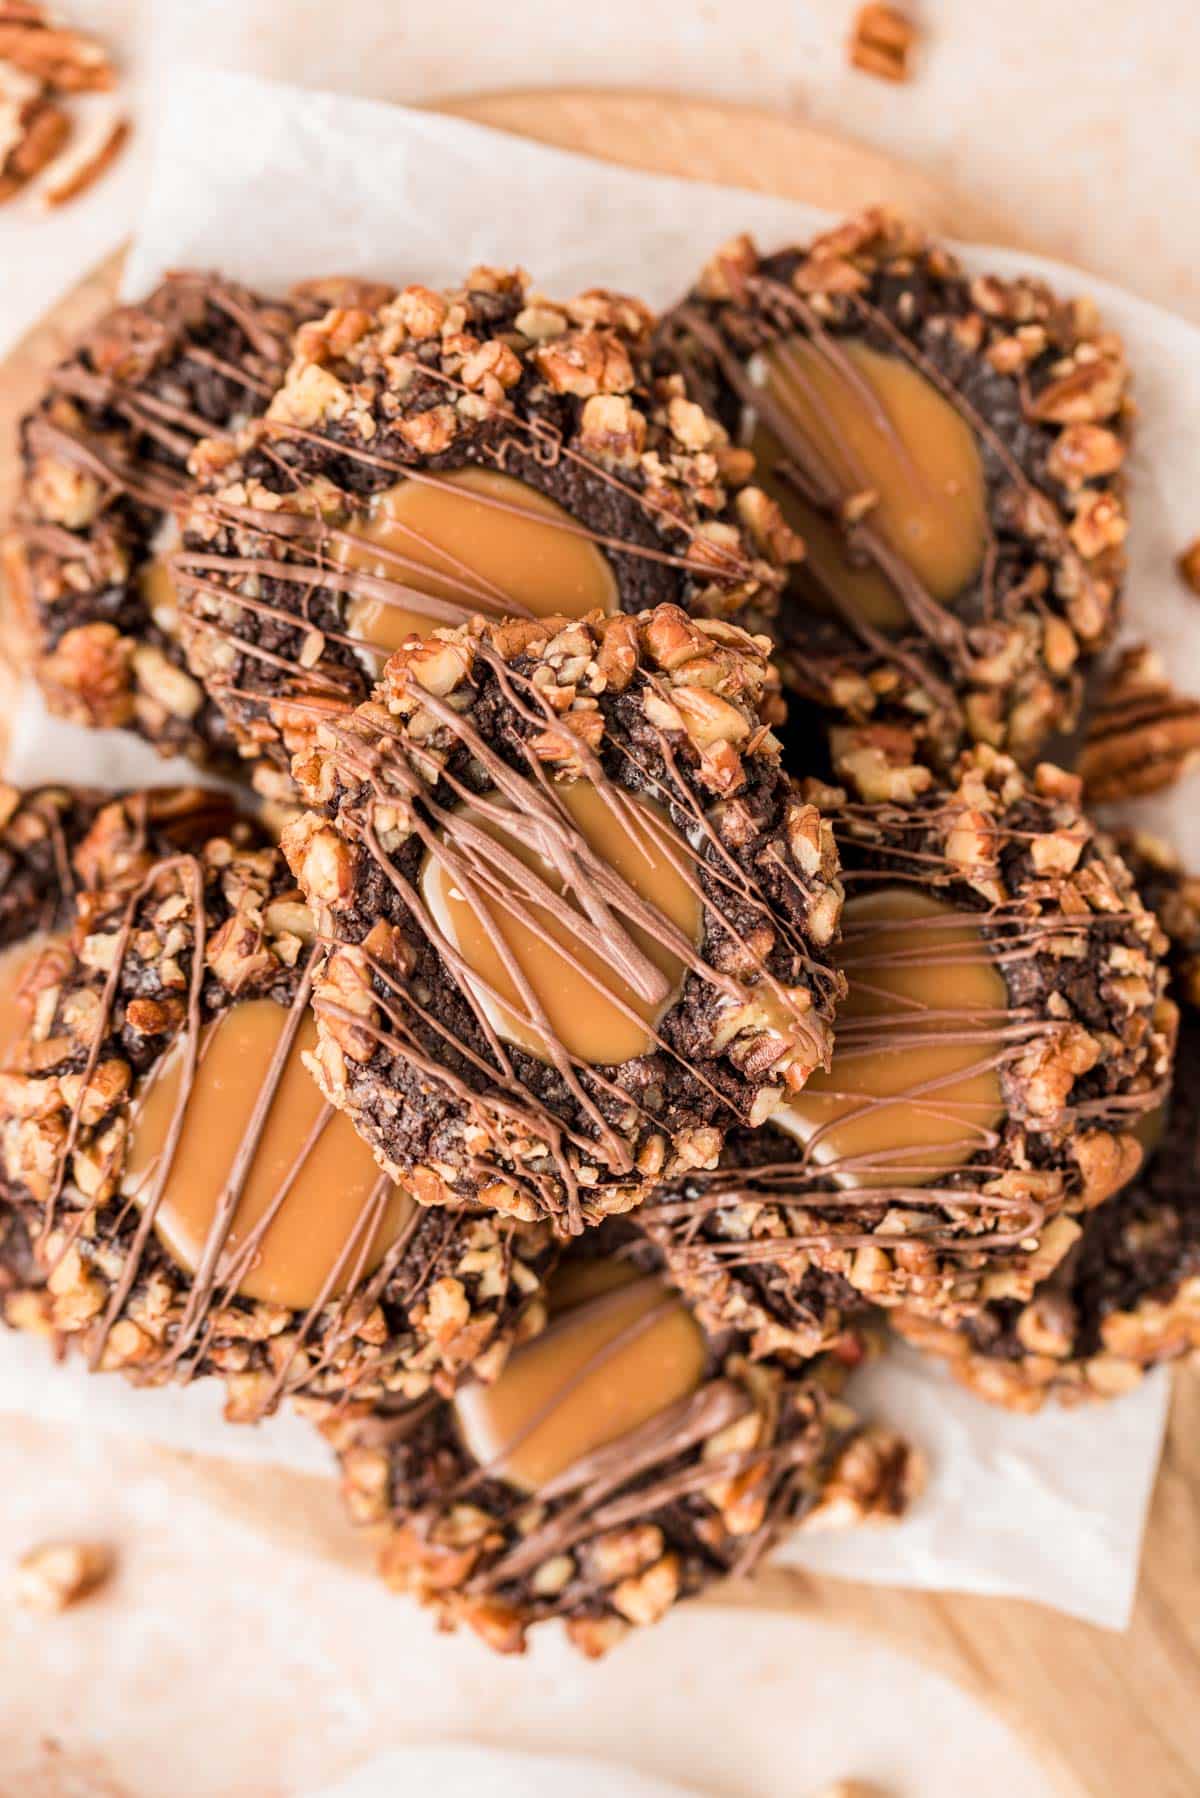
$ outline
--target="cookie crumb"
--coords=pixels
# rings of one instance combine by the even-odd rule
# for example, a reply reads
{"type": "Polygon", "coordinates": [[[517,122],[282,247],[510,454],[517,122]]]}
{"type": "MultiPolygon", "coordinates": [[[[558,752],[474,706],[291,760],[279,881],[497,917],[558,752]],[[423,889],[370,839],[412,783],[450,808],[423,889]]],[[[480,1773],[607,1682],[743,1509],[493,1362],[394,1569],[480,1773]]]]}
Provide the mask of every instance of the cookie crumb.
{"type": "Polygon", "coordinates": [[[855,17],[848,45],[850,65],[864,72],[898,84],[911,78],[911,54],[917,38],[915,23],[896,7],[873,0],[860,8],[855,17]]]}
{"type": "Polygon", "coordinates": [[[106,1583],[113,1571],[114,1559],[108,1548],[96,1542],[48,1542],[31,1548],[17,1563],[15,1590],[16,1602],[26,1609],[51,1614],[62,1612],[93,1593],[106,1583]]]}

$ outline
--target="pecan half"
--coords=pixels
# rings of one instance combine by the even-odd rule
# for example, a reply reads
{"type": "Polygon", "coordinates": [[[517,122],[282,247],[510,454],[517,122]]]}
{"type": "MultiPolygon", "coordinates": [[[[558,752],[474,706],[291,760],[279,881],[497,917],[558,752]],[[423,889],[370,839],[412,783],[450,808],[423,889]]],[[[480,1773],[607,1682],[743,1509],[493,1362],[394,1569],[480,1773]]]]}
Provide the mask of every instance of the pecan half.
{"type": "Polygon", "coordinates": [[[1164,791],[1178,781],[1200,759],[1200,702],[1174,690],[1157,655],[1147,645],[1137,645],[1122,653],[1098,697],[1078,763],[1086,799],[1092,804],[1164,791]]]}

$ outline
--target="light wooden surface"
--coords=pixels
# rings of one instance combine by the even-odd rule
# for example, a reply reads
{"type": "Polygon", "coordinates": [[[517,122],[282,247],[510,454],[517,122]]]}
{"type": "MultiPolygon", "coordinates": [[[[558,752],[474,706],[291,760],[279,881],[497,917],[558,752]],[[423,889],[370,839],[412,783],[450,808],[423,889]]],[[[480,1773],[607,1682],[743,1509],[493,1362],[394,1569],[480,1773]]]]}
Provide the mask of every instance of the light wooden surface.
{"type": "MultiPolygon", "coordinates": [[[[869,1630],[934,1663],[993,1704],[1032,1740],[1061,1774],[1065,1790],[1095,1798],[1193,1798],[1200,1789],[1200,1375],[1179,1375],[1166,1454],[1154,1501],[1136,1609],[1131,1629],[1121,1637],[1015,1601],[906,1594],[774,1571],[759,1596],[794,1603],[841,1625],[869,1630]]],[[[785,117],[742,107],[655,95],[569,91],[488,94],[454,102],[444,110],[551,144],[662,172],[751,187],[841,209],[886,199],[939,232],[1020,244],[1011,223],[917,171],[785,117]]],[[[49,362],[114,293],[120,262],[115,257],[76,286],[0,366],[0,517],[12,496],[12,429],[49,362]]],[[[300,1529],[307,1510],[297,1489],[293,1518],[300,1529]]],[[[242,1475],[222,1473],[232,1503],[242,1475]]],[[[913,1728],[936,1730],[937,1718],[914,1718],[913,1728]]]]}

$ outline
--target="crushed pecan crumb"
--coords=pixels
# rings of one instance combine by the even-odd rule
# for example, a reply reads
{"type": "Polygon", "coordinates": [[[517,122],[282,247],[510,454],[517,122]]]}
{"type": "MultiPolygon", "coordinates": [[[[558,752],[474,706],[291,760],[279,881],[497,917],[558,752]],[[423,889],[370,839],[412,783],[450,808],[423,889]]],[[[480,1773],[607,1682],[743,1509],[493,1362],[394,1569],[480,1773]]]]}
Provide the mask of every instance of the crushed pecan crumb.
{"type": "Polygon", "coordinates": [[[99,1542],[45,1542],[27,1551],[16,1564],[15,1600],[24,1608],[50,1614],[61,1612],[98,1590],[110,1578],[115,1561],[110,1550],[99,1542]]]}

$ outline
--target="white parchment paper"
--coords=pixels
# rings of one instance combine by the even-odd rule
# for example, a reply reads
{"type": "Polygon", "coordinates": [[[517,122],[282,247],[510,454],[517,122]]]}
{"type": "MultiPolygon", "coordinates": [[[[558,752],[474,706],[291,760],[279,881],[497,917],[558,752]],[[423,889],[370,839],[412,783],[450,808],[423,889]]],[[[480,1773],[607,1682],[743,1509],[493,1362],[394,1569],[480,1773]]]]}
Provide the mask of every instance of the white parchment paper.
{"type": "MultiPolygon", "coordinates": [[[[812,209],[758,194],[637,174],[454,120],[232,75],[176,69],[165,86],[150,197],[126,275],[127,291],[139,294],[168,267],[211,266],[267,289],[330,270],[436,283],[455,281],[475,262],[524,263],[551,294],[604,283],[664,304],[679,295],[706,254],[732,232],[749,229],[767,246],[805,234],[825,221],[812,209]]],[[[1132,1604],[1145,1513],[1162,1442],[1169,1386],[1161,1374],[1115,1405],[1017,1418],[983,1406],[904,1350],[855,1383],[858,1406],[909,1430],[930,1458],[930,1491],[899,1527],[798,1540],[780,1553],[790,1562],[875,1583],[1029,1597],[1108,1627],[1123,1627],[1132,1604]]],[[[967,263],[1008,273],[1031,267],[1064,291],[1089,291],[1130,344],[1142,421],[1131,476],[1136,483],[1129,608],[1131,632],[1153,636],[1178,680],[1200,682],[1200,605],[1175,579],[1171,558],[1200,528],[1200,332],[1167,313],[1070,269],[1005,252],[963,248],[967,263]]],[[[48,1377],[40,1345],[10,1337],[0,1343],[0,1408],[59,1418],[73,1427],[131,1433],[210,1454],[254,1458],[310,1472],[325,1465],[322,1447],[291,1417],[236,1432],[221,1423],[215,1389],[143,1394],[68,1366],[48,1377]]],[[[11,778],[73,777],[113,783],[176,777],[130,738],[51,725],[27,694],[16,729],[11,778]]],[[[1194,865],[1200,862],[1200,812],[1194,783],[1139,809],[1139,820],[1172,836],[1194,865]]]]}

